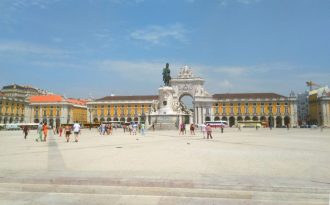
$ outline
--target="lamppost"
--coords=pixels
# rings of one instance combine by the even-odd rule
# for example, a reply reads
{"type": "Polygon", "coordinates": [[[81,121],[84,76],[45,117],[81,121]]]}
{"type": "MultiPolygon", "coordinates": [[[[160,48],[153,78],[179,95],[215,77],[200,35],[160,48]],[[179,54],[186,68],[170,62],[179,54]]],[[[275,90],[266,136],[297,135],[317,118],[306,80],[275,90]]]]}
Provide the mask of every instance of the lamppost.
{"type": "Polygon", "coordinates": [[[89,107],[88,110],[89,110],[90,118],[90,131],[92,127],[92,109],[93,111],[92,107],[89,107]]]}

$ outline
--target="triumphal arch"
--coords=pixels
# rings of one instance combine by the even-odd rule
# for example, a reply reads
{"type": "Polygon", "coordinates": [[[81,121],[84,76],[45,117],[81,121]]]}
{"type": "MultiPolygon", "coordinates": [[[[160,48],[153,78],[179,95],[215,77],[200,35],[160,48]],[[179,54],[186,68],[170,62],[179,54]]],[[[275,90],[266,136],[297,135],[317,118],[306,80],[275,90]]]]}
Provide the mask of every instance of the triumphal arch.
{"type": "Polygon", "coordinates": [[[203,119],[207,116],[211,114],[212,100],[212,96],[205,90],[204,86],[205,80],[202,78],[194,75],[191,68],[186,65],[179,70],[177,77],[171,79],[170,84],[174,91],[173,99],[180,102],[182,97],[187,95],[192,97],[193,101],[193,108],[194,112],[190,114],[192,115],[191,121],[197,124],[203,123],[203,119]]]}

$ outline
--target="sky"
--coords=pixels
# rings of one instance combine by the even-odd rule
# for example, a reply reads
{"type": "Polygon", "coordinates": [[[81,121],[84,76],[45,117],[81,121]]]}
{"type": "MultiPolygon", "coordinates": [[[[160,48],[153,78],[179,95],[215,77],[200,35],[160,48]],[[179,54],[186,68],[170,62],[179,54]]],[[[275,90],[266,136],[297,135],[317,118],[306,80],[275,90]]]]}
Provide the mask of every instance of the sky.
{"type": "Polygon", "coordinates": [[[169,62],[172,77],[176,77],[181,67],[188,64],[195,76],[205,78],[205,88],[211,94],[222,93],[273,92],[287,96],[292,91],[301,92],[307,89],[305,82],[311,80],[322,86],[330,85],[330,0],[0,0],[0,86],[11,84],[30,85],[69,97],[84,98],[98,98],[112,94],[119,95],[158,95],[158,89],[162,84],[162,70],[169,62]]]}

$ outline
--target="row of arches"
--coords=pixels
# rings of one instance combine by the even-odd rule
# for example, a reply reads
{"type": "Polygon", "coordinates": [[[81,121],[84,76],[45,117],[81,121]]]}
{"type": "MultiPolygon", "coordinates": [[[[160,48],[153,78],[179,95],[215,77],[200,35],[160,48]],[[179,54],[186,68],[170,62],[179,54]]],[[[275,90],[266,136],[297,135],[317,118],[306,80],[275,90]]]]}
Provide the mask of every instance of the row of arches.
{"type": "MultiPolygon", "coordinates": [[[[266,116],[262,116],[258,117],[259,116],[253,116],[252,118],[249,116],[244,117],[244,118],[241,116],[234,117],[234,116],[229,117],[224,116],[220,118],[221,117],[218,116],[214,117],[214,121],[218,121],[220,120],[229,122],[229,126],[231,127],[237,123],[235,122],[244,121],[257,121],[268,122],[269,127],[270,126],[273,126],[280,127],[284,125],[286,126],[290,124],[290,118],[289,116],[285,116],[284,119],[282,116],[278,116],[274,118],[273,116],[269,116],[268,119],[266,116]]],[[[205,121],[211,121],[211,117],[207,116],[205,119],[205,121]]]]}
{"type": "Polygon", "coordinates": [[[43,122],[41,123],[46,123],[50,126],[52,127],[54,126],[59,127],[61,123],[60,121],[61,120],[57,118],[57,119],[50,118],[50,119],[45,118],[41,120],[37,119],[34,120],[34,123],[38,123],[43,122]]]}
{"type": "Polygon", "coordinates": [[[135,118],[129,117],[125,117],[117,118],[119,117],[110,118],[112,117],[105,118],[101,117],[100,119],[96,117],[93,120],[94,123],[101,123],[107,121],[112,121],[129,122],[133,122],[131,121],[138,122],[145,122],[145,116],[140,116],[142,117],[133,117],[135,118]]]}
{"type": "Polygon", "coordinates": [[[20,123],[24,122],[24,118],[22,117],[0,117],[0,123],[6,124],[9,123],[20,123]]]}

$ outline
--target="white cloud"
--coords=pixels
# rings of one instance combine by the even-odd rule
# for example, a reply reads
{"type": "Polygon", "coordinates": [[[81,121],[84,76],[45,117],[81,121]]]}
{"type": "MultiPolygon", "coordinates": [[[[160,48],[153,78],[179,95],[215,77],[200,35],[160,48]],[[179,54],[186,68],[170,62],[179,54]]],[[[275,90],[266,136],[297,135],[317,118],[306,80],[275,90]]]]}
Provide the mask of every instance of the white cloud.
{"type": "Polygon", "coordinates": [[[247,5],[249,5],[261,2],[261,0],[218,0],[219,4],[222,6],[226,6],[232,3],[237,3],[247,5]]]}
{"type": "Polygon", "coordinates": [[[40,55],[44,56],[55,55],[59,56],[62,55],[62,56],[67,54],[69,53],[58,49],[51,48],[46,46],[25,42],[15,41],[0,41],[0,54],[3,53],[27,54],[28,55],[40,55]]]}
{"type": "Polygon", "coordinates": [[[241,75],[246,73],[249,72],[250,68],[246,67],[215,67],[217,68],[213,68],[213,71],[217,73],[221,73],[233,75],[241,75]]]}
{"type": "Polygon", "coordinates": [[[173,25],[166,26],[162,26],[156,25],[148,26],[144,28],[133,31],[130,35],[131,39],[137,40],[144,41],[153,45],[163,45],[167,43],[169,41],[174,40],[185,43],[188,41],[186,36],[187,30],[180,24],[175,24],[173,25]]]}

